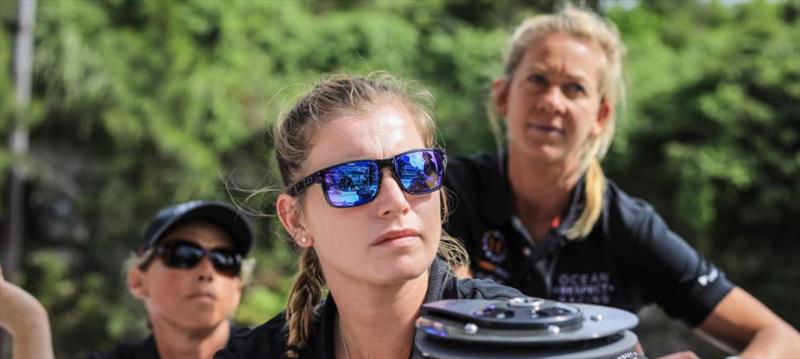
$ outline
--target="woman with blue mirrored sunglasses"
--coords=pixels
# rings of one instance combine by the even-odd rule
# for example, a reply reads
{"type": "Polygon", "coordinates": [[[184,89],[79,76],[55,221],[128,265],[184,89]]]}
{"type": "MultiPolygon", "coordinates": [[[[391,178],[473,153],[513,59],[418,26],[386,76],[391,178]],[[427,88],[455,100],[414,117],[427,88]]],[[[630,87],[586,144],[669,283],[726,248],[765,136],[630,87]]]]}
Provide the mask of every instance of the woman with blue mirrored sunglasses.
{"type": "Polygon", "coordinates": [[[442,299],[507,298],[519,295],[519,291],[487,281],[456,281],[452,267],[464,266],[465,252],[458,242],[444,234],[441,227],[446,199],[441,182],[447,165],[444,151],[435,147],[433,122],[425,108],[395,80],[385,77],[372,78],[346,77],[323,81],[298,102],[276,126],[274,135],[276,156],[285,189],[277,197],[275,205],[278,217],[301,255],[298,261],[299,274],[289,294],[286,311],[232,343],[216,358],[421,358],[423,354],[413,347],[414,324],[422,304],[442,299]]]}
{"type": "Polygon", "coordinates": [[[339,208],[355,207],[369,203],[376,198],[379,193],[383,176],[381,169],[389,167],[395,179],[405,193],[416,195],[433,192],[441,188],[446,164],[446,156],[443,149],[415,149],[397,155],[391,158],[376,160],[361,160],[342,163],[322,169],[313,173],[291,187],[288,193],[295,196],[302,193],[314,184],[318,183],[322,184],[323,195],[331,206],[339,208]]]}

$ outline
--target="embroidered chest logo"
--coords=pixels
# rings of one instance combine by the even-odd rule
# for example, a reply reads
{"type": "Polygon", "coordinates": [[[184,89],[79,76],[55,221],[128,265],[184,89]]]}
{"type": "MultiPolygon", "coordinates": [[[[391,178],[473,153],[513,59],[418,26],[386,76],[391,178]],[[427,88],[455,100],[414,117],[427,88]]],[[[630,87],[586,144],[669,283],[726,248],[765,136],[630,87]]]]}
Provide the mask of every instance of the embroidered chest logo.
{"type": "Polygon", "coordinates": [[[608,272],[593,272],[591,273],[563,273],[558,276],[556,285],[554,286],[552,294],[556,300],[566,302],[575,302],[599,304],[609,304],[611,300],[611,294],[615,289],[608,272]]]}
{"type": "Polygon", "coordinates": [[[508,247],[504,236],[499,230],[488,230],[483,234],[482,241],[482,247],[485,257],[495,263],[503,262],[506,258],[508,253],[508,247]]]}

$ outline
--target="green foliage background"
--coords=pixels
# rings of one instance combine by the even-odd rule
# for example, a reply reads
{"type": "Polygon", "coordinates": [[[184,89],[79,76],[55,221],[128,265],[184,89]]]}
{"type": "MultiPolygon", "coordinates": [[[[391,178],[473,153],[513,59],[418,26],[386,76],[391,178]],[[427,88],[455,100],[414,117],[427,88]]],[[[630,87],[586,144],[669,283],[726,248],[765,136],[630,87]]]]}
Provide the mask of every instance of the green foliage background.
{"type": "MultiPolygon", "coordinates": [[[[11,163],[27,163],[32,174],[26,190],[28,220],[22,271],[12,279],[33,292],[50,311],[58,357],[70,357],[126,339],[141,337],[146,331],[143,308],[126,292],[120,271],[123,258],[138,245],[143,227],[158,207],[199,197],[242,200],[247,193],[226,188],[255,189],[273,182],[271,146],[266,132],[271,122],[295,95],[326,73],[386,71],[428,87],[436,97],[435,112],[448,152],[464,154],[496,147],[486,119],[485,103],[492,77],[500,73],[501,54],[510,31],[524,16],[552,10],[557,1],[545,1],[532,5],[511,0],[345,1],[240,1],[40,0],[35,29],[34,94],[24,122],[31,132],[31,154],[22,158],[13,158],[7,148],[0,149],[0,167],[6,174],[11,163]]],[[[628,191],[651,202],[676,231],[725,270],[729,276],[797,327],[800,319],[796,304],[800,293],[800,263],[793,258],[800,248],[800,53],[800,4],[790,1],[740,3],[678,1],[589,2],[617,22],[627,46],[628,103],[614,145],[604,164],[608,175],[628,191]]],[[[235,319],[242,324],[259,324],[281,310],[295,261],[269,217],[262,217],[254,256],[258,258],[256,285],[248,290],[235,319]]],[[[12,62],[17,2],[0,2],[0,132],[6,139],[14,121],[12,62]]],[[[245,205],[269,213],[269,198],[256,198],[245,205]]],[[[656,342],[646,347],[651,355],[673,350],[656,342]]],[[[6,221],[8,184],[4,179],[3,225],[6,221]]]]}

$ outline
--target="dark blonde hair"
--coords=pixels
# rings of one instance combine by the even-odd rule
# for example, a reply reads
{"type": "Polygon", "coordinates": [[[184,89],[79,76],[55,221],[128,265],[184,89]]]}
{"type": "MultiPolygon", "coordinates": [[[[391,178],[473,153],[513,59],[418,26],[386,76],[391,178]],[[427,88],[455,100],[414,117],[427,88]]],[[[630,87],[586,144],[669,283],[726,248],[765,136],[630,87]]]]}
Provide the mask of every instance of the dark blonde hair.
{"type": "MultiPolygon", "coordinates": [[[[599,217],[603,204],[603,194],[605,187],[605,177],[599,163],[608,151],[614,136],[615,120],[623,110],[625,99],[625,88],[622,67],[622,60],[625,50],[618,31],[613,23],[590,11],[568,6],[557,14],[540,15],[524,20],[516,29],[511,37],[504,63],[504,76],[508,85],[528,46],[548,35],[556,33],[565,33],[592,42],[601,48],[605,56],[599,84],[599,91],[603,101],[607,102],[613,113],[603,131],[600,135],[589,138],[585,144],[581,156],[581,171],[586,170],[585,191],[585,208],[573,227],[566,233],[569,239],[585,238],[590,232],[599,217]]],[[[498,141],[502,138],[500,121],[493,108],[489,116],[493,130],[498,141]]]]}
{"type": "MultiPolygon", "coordinates": [[[[406,111],[415,122],[426,147],[433,147],[435,143],[435,124],[426,106],[433,101],[429,92],[415,89],[385,73],[376,73],[365,77],[337,75],[324,79],[299,100],[273,127],[273,136],[278,166],[283,184],[283,192],[288,193],[289,186],[300,180],[310,151],[319,132],[325,124],[343,117],[362,115],[386,105],[394,105],[406,111]]],[[[325,280],[314,248],[303,248],[298,261],[299,273],[291,289],[285,314],[288,329],[287,356],[294,358],[299,356],[308,338],[315,309],[320,302],[324,292],[325,280]]],[[[443,233],[437,253],[452,266],[465,266],[468,262],[466,251],[459,242],[443,233]]],[[[445,192],[440,190],[443,206],[446,207],[445,192]]]]}

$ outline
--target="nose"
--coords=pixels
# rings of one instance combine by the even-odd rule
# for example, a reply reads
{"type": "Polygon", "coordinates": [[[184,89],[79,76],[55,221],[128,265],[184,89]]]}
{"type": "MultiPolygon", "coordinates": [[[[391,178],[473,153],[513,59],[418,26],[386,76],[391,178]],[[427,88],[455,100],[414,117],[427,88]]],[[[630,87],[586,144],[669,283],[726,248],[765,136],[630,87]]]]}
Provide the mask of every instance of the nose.
{"type": "Polygon", "coordinates": [[[550,113],[560,114],[564,112],[566,108],[565,97],[560,86],[552,85],[547,88],[540,99],[538,108],[547,112],[550,113]]]}
{"type": "Polygon", "coordinates": [[[196,266],[195,271],[197,274],[197,278],[200,283],[205,281],[209,282],[213,281],[215,269],[214,269],[210,259],[208,257],[204,257],[196,266]]]}
{"type": "Polygon", "coordinates": [[[402,189],[396,178],[393,175],[390,169],[384,168],[382,174],[381,188],[376,199],[378,214],[380,218],[387,218],[396,215],[402,215],[407,214],[410,210],[410,205],[407,199],[406,194],[402,189]]]}

